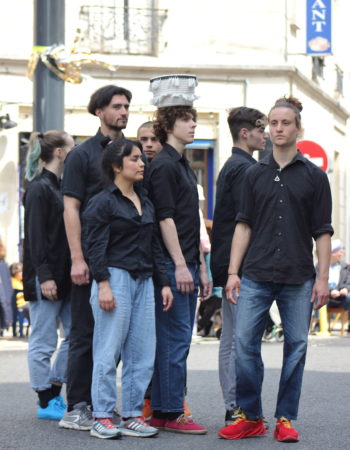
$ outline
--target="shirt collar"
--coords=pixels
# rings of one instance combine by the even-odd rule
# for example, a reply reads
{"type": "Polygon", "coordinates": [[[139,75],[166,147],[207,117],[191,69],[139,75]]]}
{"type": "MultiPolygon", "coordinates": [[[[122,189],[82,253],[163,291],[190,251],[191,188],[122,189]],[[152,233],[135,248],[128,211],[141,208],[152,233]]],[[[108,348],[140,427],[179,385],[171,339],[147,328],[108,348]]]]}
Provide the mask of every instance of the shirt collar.
{"type": "MultiPolygon", "coordinates": [[[[269,165],[273,167],[279,167],[273,156],[273,155],[272,151],[271,153],[258,162],[263,165],[269,165]]],[[[284,168],[296,163],[298,161],[304,163],[302,164],[306,164],[306,159],[303,155],[299,150],[297,150],[297,154],[295,156],[284,168]]]]}
{"type": "Polygon", "coordinates": [[[57,176],[52,172],[44,168],[43,168],[42,172],[42,176],[43,176],[49,179],[57,186],[59,186],[59,180],[57,176]]]}
{"type": "Polygon", "coordinates": [[[173,159],[177,161],[181,160],[181,158],[183,158],[185,159],[175,148],[170,145],[166,143],[163,147],[163,151],[164,151],[173,159]]]}
{"type": "Polygon", "coordinates": [[[251,154],[238,147],[233,147],[232,150],[232,154],[236,154],[241,156],[249,160],[256,162],[256,161],[252,156],[251,154]]]}
{"type": "MultiPolygon", "coordinates": [[[[146,192],[144,188],[138,182],[134,184],[134,189],[141,199],[142,201],[146,195],[146,192]]],[[[107,191],[111,193],[118,193],[122,195],[122,193],[119,188],[114,184],[116,183],[110,183],[106,188],[107,191]]]]}

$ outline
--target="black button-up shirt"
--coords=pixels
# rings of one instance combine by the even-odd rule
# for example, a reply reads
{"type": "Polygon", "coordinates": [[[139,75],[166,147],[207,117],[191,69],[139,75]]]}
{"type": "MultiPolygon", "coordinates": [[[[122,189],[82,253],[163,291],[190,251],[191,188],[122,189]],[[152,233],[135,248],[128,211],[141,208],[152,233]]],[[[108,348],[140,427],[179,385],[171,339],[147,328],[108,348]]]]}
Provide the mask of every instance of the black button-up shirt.
{"type": "Polygon", "coordinates": [[[142,215],[139,214],[133,202],[122,194],[116,184],[112,184],[90,199],[83,215],[83,220],[87,235],[86,247],[88,260],[93,277],[97,282],[109,279],[108,267],[114,267],[127,270],[133,278],[147,278],[153,275],[155,282],[161,286],[169,285],[163,254],[157,229],[153,205],[142,188],[135,188],[140,198],[142,207],[142,215]]]}
{"type": "Polygon", "coordinates": [[[251,241],[243,264],[243,276],[254,281],[270,281],[278,283],[301,284],[313,276],[315,272],[312,255],[312,238],[316,239],[324,233],[334,234],[331,224],[331,211],[332,205],[330,188],[327,175],[299,152],[292,161],[281,170],[271,154],[247,170],[243,188],[240,210],[235,221],[247,223],[252,228],[251,241]]]}
{"type": "MultiPolygon", "coordinates": [[[[184,257],[187,263],[197,263],[199,259],[200,226],[199,211],[199,204],[197,186],[197,179],[186,158],[178,153],[172,146],[165,144],[162,150],[152,161],[148,169],[147,180],[146,184],[151,198],[155,207],[157,220],[161,221],[168,218],[174,219],[181,249],[184,257]]],[[[168,252],[163,242],[163,248],[166,255],[169,256],[168,252]]]]}
{"type": "Polygon", "coordinates": [[[96,135],[88,139],[73,149],[67,156],[64,166],[64,171],[62,185],[62,190],[63,194],[78,199],[81,203],[81,212],[84,210],[90,198],[94,195],[102,190],[103,186],[103,179],[101,167],[102,157],[104,149],[103,142],[106,137],[99,130],[96,135]]]}
{"type": "Polygon", "coordinates": [[[213,278],[214,286],[225,286],[227,282],[227,275],[230,258],[231,243],[235,227],[235,219],[239,209],[239,205],[243,183],[246,171],[250,166],[256,163],[256,160],[247,152],[235,146],[232,150],[232,156],[226,161],[219,174],[217,181],[216,201],[214,215],[213,226],[211,234],[211,270],[213,278]]]}
{"type": "Polygon", "coordinates": [[[23,279],[25,299],[29,301],[36,300],[35,278],[38,277],[40,283],[49,280],[55,280],[58,290],[58,299],[64,299],[69,292],[71,286],[70,275],[70,254],[63,219],[63,201],[58,179],[55,174],[43,168],[43,172],[27,185],[23,201],[25,210],[24,225],[25,234],[24,241],[23,272],[23,279]]]}

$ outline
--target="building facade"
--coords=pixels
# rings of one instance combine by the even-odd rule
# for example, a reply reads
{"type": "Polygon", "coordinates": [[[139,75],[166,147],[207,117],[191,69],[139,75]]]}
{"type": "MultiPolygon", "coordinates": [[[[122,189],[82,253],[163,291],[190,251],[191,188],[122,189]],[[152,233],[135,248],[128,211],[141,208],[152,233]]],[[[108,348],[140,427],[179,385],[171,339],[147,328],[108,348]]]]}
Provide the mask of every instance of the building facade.
{"type": "MultiPolygon", "coordinates": [[[[349,224],[350,214],[346,199],[350,191],[350,178],[345,170],[349,163],[348,148],[350,143],[349,114],[349,77],[350,71],[346,48],[349,37],[346,0],[331,1],[333,19],[332,54],[325,56],[306,55],[306,2],[298,0],[247,0],[243,2],[211,1],[129,0],[70,0],[66,5],[66,28],[65,43],[68,48],[73,46],[74,41],[88,48],[106,62],[117,67],[115,72],[93,64],[84,65],[85,80],[80,84],[65,83],[65,129],[79,140],[96,133],[98,121],[86,112],[86,105],[92,92],[103,85],[113,83],[126,87],[133,93],[129,123],[125,133],[129,137],[135,137],[137,128],[142,122],[152,119],[154,108],[150,105],[149,78],[169,73],[188,73],[198,75],[198,98],[195,104],[199,114],[195,141],[186,152],[204,189],[206,217],[212,218],[215,194],[215,180],[221,167],[231,152],[232,143],[226,120],[228,110],[233,107],[247,105],[268,112],[275,100],[284,95],[295,95],[303,104],[303,139],[317,142],[325,149],[329,160],[328,172],[333,192],[333,220],[336,234],[349,248],[350,240],[349,224]]],[[[32,129],[33,86],[26,74],[33,43],[33,3],[26,0],[13,0],[0,18],[0,32],[3,42],[9,42],[0,49],[0,116],[7,114],[18,124],[14,129],[0,129],[0,235],[7,245],[10,262],[18,259],[23,215],[20,205],[21,183],[23,176],[23,145],[32,129]]],[[[322,9],[323,1],[315,0],[316,6],[322,9]]]]}

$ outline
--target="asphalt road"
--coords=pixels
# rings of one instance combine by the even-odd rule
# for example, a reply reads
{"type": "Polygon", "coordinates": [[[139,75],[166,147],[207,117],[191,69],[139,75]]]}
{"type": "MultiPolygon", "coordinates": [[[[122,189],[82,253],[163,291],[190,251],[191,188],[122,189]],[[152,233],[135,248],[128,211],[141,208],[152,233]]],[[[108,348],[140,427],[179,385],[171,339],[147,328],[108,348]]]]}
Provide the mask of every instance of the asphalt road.
{"type": "Polygon", "coordinates": [[[217,430],[223,426],[224,410],[218,378],[217,367],[218,340],[201,341],[192,345],[188,363],[188,403],[196,420],[208,427],[209,433],[203,436],[192,436],[161,432],[157,438],[145,439],[126,437],[119,441],[108,441],[91,438],[88,432],[81,432],[59,429],[56,422],[36,419],[36,396],[29,387],[26,354],[27,343],[24,341],[0,338],[0,449],[71,450],[108,449],[117,448],[130,450],[137,449],[153,450],[162,449],[196,449],[200,450],[227,449],[270,449],[291,445],[296,449],[311,450],[333,450],[350,448],[349,418],[350,412],[350,336],[342,337],[319,338],[313,337],[310,340],[300,408],[299,420],[294,423],[300,435],[300,442],[293,444],[283,444],[276,442],[273,438],[274,421],[273,416],[279,377],[279,370],[282,359],[282,343],[263,343],[263,354],[265,365],[265,377],[263,389],[264,414],[271,424],[267,436],[236,441],[228,441],[217,438],[217,430]]]}

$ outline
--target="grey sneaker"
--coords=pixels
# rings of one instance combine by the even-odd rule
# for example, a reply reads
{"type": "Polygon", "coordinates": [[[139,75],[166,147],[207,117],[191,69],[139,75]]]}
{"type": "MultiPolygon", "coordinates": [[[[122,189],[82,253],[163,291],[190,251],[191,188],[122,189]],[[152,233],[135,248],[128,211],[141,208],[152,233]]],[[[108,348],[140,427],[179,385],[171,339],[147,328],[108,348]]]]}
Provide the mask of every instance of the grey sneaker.
{"type": "Polygon", "coordinates": [[[131,418],[126,421],[121,420],[119,427],[120,431],[121,431],[122,435],[128,436],[139,437],[150,437],[158,435],[158,429],[153,427],[149,425],[145,421],[143,417],[134,417],[136,418],[131,418]]]}
{"type": "Polygon", "coordinates": [[[87,431],[91,429],[93,424],[93,420],[92,416],[91,407],[85,402],[81,402],[75,405],[74,404],[74,408],[71,412],[66,411],[62,419],[60,420],[59,425],[60,428],[71,429],[76,430],[87,431]]]}
{"type": "Polygon", "coordinates": [[[111,418],[97,418],[93,423],[90,433],[91,436],[103,439],[117,439],[121,438],[122,434],[118,428],[114,426],[111,418]]]}

